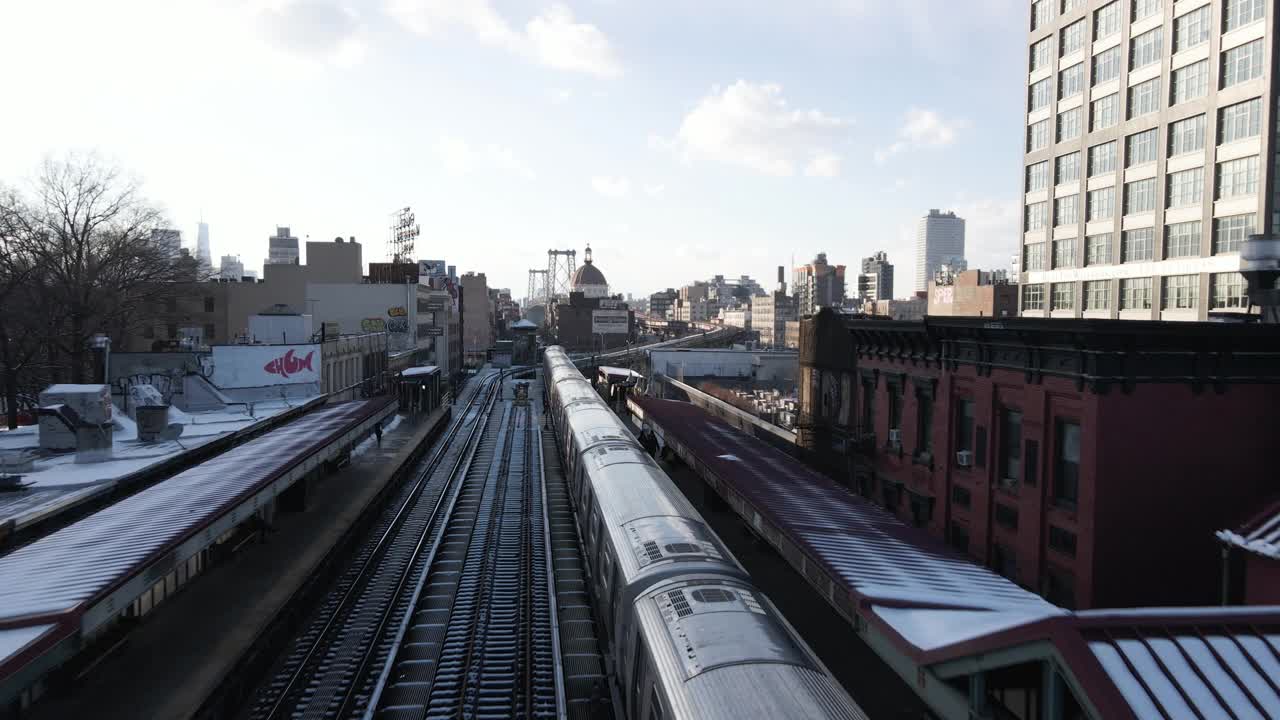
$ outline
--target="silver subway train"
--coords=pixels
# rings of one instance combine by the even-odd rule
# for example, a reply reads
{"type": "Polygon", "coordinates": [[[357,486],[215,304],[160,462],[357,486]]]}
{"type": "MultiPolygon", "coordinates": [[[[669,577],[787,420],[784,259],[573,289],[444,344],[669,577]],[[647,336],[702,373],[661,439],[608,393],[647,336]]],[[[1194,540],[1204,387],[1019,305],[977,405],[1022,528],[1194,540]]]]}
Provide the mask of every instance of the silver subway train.
{"type": "Polygon", "coordinates": [[[749,575],[659,466],[647,454],[558,345],[545,350],[544,373],[550,415],[556,431],[588,563],[596,609],[608,643],[612,669],[625,716],[633,720],[684,718],[863,718],[867,717],[765,596],[753,586],[749,575]]]}

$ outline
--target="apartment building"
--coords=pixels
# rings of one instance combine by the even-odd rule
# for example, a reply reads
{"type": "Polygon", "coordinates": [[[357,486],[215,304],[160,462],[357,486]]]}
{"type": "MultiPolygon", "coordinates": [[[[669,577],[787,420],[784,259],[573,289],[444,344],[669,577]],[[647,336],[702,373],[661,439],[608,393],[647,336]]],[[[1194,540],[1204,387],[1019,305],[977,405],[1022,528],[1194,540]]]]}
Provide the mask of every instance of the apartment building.
{"type": "Polygon", "coordinates": [[[1271,69],[1275,63],[1274,3],[1261,0],[1038,0],[1031,4],[1028,58],[1020,310],[1026,316],[1185,320],[1205,320],[1211,311],[1242,311],[1249,306],[1239,269],[1239,249],[1249,235],[1273,231],[1276,97],[1271,69]]]}

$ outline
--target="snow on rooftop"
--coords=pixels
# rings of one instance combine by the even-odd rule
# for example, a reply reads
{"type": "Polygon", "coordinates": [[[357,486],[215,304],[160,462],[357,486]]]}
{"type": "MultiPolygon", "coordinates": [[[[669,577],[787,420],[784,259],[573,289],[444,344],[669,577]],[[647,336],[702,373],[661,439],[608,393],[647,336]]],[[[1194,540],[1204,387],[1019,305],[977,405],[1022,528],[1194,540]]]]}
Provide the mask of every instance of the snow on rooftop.
{"type": "Polygon", "coordinates": [[[875,606],[872,611],[912,645],[924,651],[928,651],[1041,620],[1047,616],[1046,612],[1005,610],[1001,611],[875,606]]]}
{"type": "Polygon", "coordinates": [[[1251,521],[1238,531],[1220,530],[1215,534],[1222,542],[1268,558],[1280,560],[1280,503],[1276,503],[1251,521]]]}
{"type": "Polygon", "coordinates": [[[438,371],[438,366],[418,366],[407,368],[401,372],[402,377],[413,377],[432,374],[438,371]]]}
{"type": "Polygon", "coordinates": [[[55,384],[44,389],[41,393],[62,394],[85,393],[92,393],[101,392],[108,385],[98,384],[55,384]]]}

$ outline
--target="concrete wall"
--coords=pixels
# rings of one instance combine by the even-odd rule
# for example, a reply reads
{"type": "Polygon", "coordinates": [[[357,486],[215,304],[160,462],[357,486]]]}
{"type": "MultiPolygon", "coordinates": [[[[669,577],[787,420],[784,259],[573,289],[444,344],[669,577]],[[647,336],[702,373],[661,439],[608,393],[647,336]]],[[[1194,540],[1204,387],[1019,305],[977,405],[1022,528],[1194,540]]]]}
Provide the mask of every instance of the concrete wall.
{"type": "Polygon", "coordinates": [[[415,284],[309,283],[304,288],[315,323],[338,322],[341,333],[353,335],[383,332],[388,333],[388,347],[392,353],[416,348],[417,298],[421,286],[415,284]]]}

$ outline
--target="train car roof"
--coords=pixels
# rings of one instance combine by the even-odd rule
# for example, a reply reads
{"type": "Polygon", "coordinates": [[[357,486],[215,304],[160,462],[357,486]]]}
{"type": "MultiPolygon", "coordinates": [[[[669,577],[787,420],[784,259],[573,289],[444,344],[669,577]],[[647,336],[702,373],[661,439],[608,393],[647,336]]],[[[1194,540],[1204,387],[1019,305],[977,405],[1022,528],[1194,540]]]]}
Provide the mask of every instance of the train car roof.
{"type": "Polygon", "coordinates": [[[867,717],[792,634],[790,628],[766,599],[747,583],[719,578],[702,578],[662,585],[637,599],[639,617],[650,645],[649,650],[664,681],[669,701],[685,705],[672,715],[683,717],[766,718],[788,717],[861,719],[867,717]]]}

